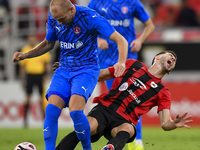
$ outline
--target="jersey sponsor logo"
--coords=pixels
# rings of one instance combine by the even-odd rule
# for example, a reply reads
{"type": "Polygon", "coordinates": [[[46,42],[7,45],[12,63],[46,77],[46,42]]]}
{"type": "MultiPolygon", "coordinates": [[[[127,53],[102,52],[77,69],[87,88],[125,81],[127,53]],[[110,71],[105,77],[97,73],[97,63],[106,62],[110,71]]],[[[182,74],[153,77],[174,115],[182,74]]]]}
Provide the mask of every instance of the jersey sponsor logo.
{"type": "Polygon", "coordinates": [[[125,91],[128,87],[128,83],[127,82],[123,83],[119,88],[119,91],[125,91]]]}
{"type": "Polygon", "coordinates": [[[147,90],[147,88],[143,82],[136,78],[132,77],[133,78],[129,78],[132,83],[137,87],[141,88],[143,90],[147,90]]]}
{"type": "Polygon", "coordinates": [[[127,14],[128,12],[128,7],[125,6],[121,8],[121,12],[124,14],[127,14]]]}
{"type": "Polygon", "coordinates": [[[71,49],[76,48],[77,49],[79,48],[84,44],[80,41],[75,42],[77,43],[69,43],[61,41],[60,43],[60,47],[66,49],[71,49]]]}
{"type": "Polygon", "coordinates": [[[107,13],[108,8],[102,8],[101,10],[107,13]]]}
{"type": "Polygon", "coordinates": [[[150,84],[152,88],[157,88],[158,86],[156,83],[152,81],[150,84]]]}
{"type": "Polygon", "coordinates": [[[73,28],[73,30],[75,34],[79,34],[81,32],[81,28],[77,26],[73,28]]]}
{"type": "Polygon", "coordinates": [[[142,101],[140,100],[139,100],[137,96],[136,96],[132,90],[127,90],[132,97],[134,98],[138,105],[140,102],[142,101]]]}
{"type": "Polygon", "coordinates": [[[119,26],[128,27],[130,25],[130,21],[127,19],[123,20],[108,20],[111,25],[114,26],[119,26]]]}
{"type": "Polygon", "coordinates": [[[75,44],[76,49],[80,48],[83,44],[81,41],[77,41],[75,44]]]}
{"type": "Polygon", "coordinates": [[[69,43],[61,41],[60,42],[60,47],[66,49],[70,49],[75,48],[75,44],[73,43],[69,43]]]}

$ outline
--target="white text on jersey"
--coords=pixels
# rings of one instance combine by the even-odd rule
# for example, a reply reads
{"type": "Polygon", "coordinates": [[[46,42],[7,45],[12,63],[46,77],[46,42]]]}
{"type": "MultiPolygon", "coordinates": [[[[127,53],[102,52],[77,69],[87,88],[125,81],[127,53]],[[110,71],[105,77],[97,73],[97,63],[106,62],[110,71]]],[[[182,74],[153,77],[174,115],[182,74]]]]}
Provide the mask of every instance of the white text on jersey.
{"type": "Polygon", "coordinates": [[[61,41],[60,43],[60,47],[66,49],[70,49],[75,48],[75,47],[74,43],[70,43],[64,42],[61,41]]]}

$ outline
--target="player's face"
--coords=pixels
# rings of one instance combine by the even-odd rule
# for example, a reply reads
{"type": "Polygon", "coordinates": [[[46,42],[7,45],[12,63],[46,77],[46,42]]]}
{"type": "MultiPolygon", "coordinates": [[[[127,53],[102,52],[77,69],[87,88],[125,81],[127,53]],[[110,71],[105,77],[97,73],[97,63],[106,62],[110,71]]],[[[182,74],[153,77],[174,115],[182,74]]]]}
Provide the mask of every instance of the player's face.
{"type": "Polygon", "coordinates": [[[72,23],[73,17],[73,13],[71,9],[70,10],[66,11],[68,12],[60,10],[59,12],[55,13],[51,13],[53,18],[57,20],[59,23],[60,24],[64,25],[68,25],[72,23]]]}
{"type": "Polygon", "coordinates": [[[160,64],[162,67],[163,71],[165,71],[167,73],[174,69],[176,63],[176,59],[173,54],[169,53],[164,53],[166,54],[162,54],[160,57],[160,64]]]}

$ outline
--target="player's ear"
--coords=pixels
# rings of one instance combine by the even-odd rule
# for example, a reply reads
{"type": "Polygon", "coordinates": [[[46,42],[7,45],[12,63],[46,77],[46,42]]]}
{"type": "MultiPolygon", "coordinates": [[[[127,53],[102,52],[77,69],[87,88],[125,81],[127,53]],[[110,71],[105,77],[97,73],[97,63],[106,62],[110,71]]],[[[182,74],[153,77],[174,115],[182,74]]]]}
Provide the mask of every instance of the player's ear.
{"type": "Polygon", "coordinates": [[[69,9],[69,10],[72,14],[75,10],[73,6],[70,6],[69,9]]]}
{"type": "Polygon", "coordinates": [[[160,58],[159,54],[158,56],[155,56],[155,60],[159,60],[160,58]]]}

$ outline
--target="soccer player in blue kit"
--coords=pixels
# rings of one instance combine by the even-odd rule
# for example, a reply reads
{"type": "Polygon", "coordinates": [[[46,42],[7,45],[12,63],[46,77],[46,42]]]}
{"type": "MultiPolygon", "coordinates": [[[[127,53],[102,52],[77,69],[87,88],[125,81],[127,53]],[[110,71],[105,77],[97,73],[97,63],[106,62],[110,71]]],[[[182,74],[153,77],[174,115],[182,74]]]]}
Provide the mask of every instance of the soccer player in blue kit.
{"type": "MultiPolygon", "coordinates": [[[[137,59],[138,53],[138,52],[141,48],[142,44],[153,32],[155,28],[151,19],[147,12],[145,10],[142,3],[138,0],[91,0],[88,6],[89,7],[95,10],[101,15],[106,18],[115,29],[122,35],[123,35],[128,42],[129,46],[128,51],[128,59],[137,59]],[[136,36],[134,22],[134,17],[135,17],[143,23],[144,23],[145,27],[143,32],[140,37],[136,39],[136,36]]],[[[98,47],[102,50],[99,50],[99,58],[101,70],[112,66],[117,62],[118,58],[117,44],[107,38],[103,35],[99,35],[101,36],[98,36],[98,47]]],[[[128,149],[131,150],[135,149],[136,150],[142,150],[144,149],[142,141],[142,127],[141,116],[136,127],[137,129],[136,144],[135,141],[132,143],[128,143],[128,149]]],[[[108,90],[112,87],[112,83],[114,79],[110,79],[112,80],[107,80],[106,83],[108,90]]]]}
{"type": "Polygon", "coordinates": [[[13,57],[13,63],[23,59],[37,57],[53,49],[56,41],[59,40],[61,50],[59,60],[60,64],[58,69],[55,72],[52,78],[51,83],[46,94],[46,98],[48,99],[48,104],[46,108],[43,133],[45,142],[45,150],[55,150],[55,146],[58,132],[58,119],[63,108],[69,107],[70,115],[73,121],[75,130],[78,138],[81,142],[84,150],[91,150],[90,127],[89,123],[83,111],[89,96],[91,95],[98,80],[100,69],[98,61],[97,48],[97,38],[98,34],[101,34],[117,43],[118,47],[119,55],[118,61],[115,65],[115,76],[118,77],[122,75],[126,68],[125,63],[127,58],[128,46],[126,39],[117,32],[104,17],[100,16],[97,12],[87,7],[74,5],[68,0],[52,0],[50,4],[50,9],[47,26],[46,38],[34,48],[26,53],[16,52],[13,57]]]}

